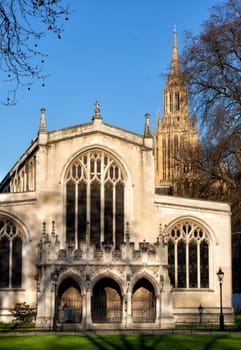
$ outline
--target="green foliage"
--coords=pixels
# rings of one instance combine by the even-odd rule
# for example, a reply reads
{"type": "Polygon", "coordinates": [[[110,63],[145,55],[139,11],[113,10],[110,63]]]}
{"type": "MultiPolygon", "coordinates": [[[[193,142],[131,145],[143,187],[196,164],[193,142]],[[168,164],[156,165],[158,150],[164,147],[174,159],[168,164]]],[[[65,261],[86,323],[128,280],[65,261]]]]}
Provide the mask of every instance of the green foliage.
{"type": "Polygon", "coordinates": [[[239,314],[235,316],[235,324],[238,330],[241,330],[241,315],[239,314]]]}
{"type": "Polygon", "coordinates": [[[33,321],[35,318],[36,312],[36,308],[32,307],[28,304],[25,302],[21,303],[16,303],[15,308],[10,312],[12,313],[14,317],[16,322],[24,323],[33,321]]]}

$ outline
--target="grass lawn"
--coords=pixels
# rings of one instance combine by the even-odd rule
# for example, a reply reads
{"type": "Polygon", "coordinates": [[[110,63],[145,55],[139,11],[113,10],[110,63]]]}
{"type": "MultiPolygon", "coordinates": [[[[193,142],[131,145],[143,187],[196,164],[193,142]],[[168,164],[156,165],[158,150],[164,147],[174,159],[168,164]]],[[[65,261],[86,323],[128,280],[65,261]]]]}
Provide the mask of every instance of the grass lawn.
{"type": "Polygon", "coordinates": [[[0,349],[3,350],[13,349],[20,350],[64,350],[64,349],[71,350],[98,350],[177,350],[227,350],[241,350],[241,334],[190,334],[186,335],[176,334],[171,335],[167,334],[159,335],[122,334],[118,335],[109,335],[89,334],[71,336],[73,335],[39,336],[0,336],[0,349]]]}

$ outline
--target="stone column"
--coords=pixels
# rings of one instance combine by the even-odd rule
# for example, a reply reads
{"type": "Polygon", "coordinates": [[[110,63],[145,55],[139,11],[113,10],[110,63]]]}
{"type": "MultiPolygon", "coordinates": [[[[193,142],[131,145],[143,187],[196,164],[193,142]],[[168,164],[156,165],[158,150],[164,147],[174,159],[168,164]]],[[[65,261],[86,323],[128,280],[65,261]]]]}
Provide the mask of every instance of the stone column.
{"type": "Polygon", "coordinates": [[[92,295],[90,288],[88,288],[86,294],[86,327],[87,329],[91,329],[92,328],[91,311],[91,293],[92,295]]]}
{"type": "Polygon", "coordinates": [[[132,296],[131,292],[128,287],[128,289],[126,295],[127,306],[126,321],[126,328],[132,328],[132,324],[131,307],[131,296],[132,296]]]}

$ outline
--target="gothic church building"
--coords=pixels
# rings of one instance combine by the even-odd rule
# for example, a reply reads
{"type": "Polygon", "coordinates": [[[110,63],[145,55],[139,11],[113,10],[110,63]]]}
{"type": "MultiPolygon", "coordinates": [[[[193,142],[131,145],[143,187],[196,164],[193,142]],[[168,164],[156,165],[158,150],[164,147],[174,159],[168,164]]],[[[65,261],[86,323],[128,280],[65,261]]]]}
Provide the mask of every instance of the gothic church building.
{"type": "Polygon", "coordinates": [[[169,148],[178,149],[184,142],[197,143],[197,130],[188,113],[187,92],[180,71],[175,31],[172,64],[165,91],[164,116],[158,119],[157,128],[153,138],[150,126],[150,116],[146,114],[143,136],[103,122],[99,103],[96,103],[91,122],[54,131],[47,131],[45,108],[41,109],[40,124],[37,137],[9,172],[0,184],[0,321],[12,321],[11,311],[18,302],[26,302],[36,308],[36,325],[43,328],[74,327],[81,329],[152,329],[170,328],[184,322],[199,322],[199,306],[203,306],[203,322],[219,322],[220,290],[216,273],[220,266],[224,272],[223,291],[223,308],[225,324],[233,321],[231,295],[231,241],[230,204],[181,198],[165,193],[165,186],[172,185],[173,172],[177,170],[169,148]]]}

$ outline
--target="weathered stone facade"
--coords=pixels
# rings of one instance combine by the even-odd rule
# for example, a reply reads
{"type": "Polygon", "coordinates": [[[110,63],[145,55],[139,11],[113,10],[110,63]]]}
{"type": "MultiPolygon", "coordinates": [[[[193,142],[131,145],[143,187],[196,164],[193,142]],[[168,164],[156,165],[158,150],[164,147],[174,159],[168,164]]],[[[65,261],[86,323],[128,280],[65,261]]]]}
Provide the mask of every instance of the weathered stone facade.
{"type": "Polygon", "coordinates": [[[218,322],[220,301],[219,284],[216,274],[220,266],[224,272],[223,307],[225,322],[233,322],[231,294],[231,239],[230,208],[229,204],[179,198],[155,193],[156,151],[150,128],[150,117],[147,113],[143,136],[104,123],[100,111],[100,104],[96,103],[94,115],[89,123],[49,132],[46,123],[45,109],[41,109],[40,126],[37,137],[1,183],[0,190],[0,320],[7,321],[12,319],[11,310],[17,302],[26,302],[37,307],[36,324],[40,327],[67,327],[69,323],[81,329],[157,329],[174,327],[176,323],[199,322],[199,305],[203,306],[203,321],[218,322]]]}

